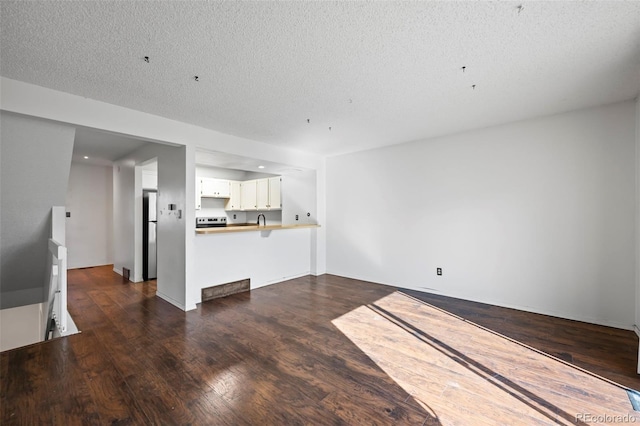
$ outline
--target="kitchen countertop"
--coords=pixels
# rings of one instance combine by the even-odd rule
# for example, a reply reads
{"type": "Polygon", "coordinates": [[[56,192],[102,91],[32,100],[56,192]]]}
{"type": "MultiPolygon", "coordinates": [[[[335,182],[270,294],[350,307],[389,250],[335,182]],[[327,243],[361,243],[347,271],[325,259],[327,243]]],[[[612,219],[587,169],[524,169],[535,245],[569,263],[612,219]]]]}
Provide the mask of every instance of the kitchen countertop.
{"type": "Polygon", "coordinates": [[[210,234],[225,233],[238,232],[261,231],[266,231],[286,229],[315,228],[319,227],[321,226],[317,224],[287,225],[269,225],[243,224],[229,224],[225,227],[199,228],[195,230],[196,234],[210,234]]]}

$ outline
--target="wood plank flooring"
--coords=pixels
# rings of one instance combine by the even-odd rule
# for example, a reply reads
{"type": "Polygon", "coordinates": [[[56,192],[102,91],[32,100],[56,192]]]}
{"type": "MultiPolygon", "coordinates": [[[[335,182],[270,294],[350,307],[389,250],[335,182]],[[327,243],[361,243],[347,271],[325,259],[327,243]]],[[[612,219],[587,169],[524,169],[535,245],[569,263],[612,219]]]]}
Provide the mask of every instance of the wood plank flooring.
{"type": "Polygon", "coordinates": [[[637,341],[635,333],[404,290],[335,276],[305,277],[204,303],[196,310],[185,313],[155,296],[155,282],[127,284],[107,266],[69,271],[69,310],[82,334],[0,353],[0,423],[4,425],[146,424],[239,425],[329,425],[394,424],[419,425],[478,424],[589,424],[583,414],[634,415],[623,388],[610,380],[638,390],[640,381],[635,373],[637,341]]]}

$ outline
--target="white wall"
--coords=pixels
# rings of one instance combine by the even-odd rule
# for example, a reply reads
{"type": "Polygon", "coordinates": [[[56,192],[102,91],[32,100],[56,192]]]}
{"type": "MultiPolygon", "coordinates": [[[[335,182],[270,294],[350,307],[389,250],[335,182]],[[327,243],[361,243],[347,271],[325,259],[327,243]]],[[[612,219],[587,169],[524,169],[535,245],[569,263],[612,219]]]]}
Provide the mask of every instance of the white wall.
{"type": "Polygon", "coordinates": [[[157,171],[151,171],[142,169],[142,188],[144,189],[157,190],[157,171]]]}
{"type": "Polygon", "coordinates": [[[308,170],[288,174],[282,177],[282,223],[288,225],[317,224],[317,191],[316,170],[308,170]]]}
{"type": "MultiPolygon", "coordinates": [[[[635,254],[636,258],[636,271],[635,316],[635,332],[640,338],[640,96],[636,98],[636,131],[635,135],[636,139],[636,143],[635,147],[636,151],[636,218],[636,230],[635,234],[636,238],[636,250],[635,254]]],[[[637,373],[640,374],[640,343],[639,341],[638,352],[638,356],[637,373]]]]}
{"type": "Polygon", "coordinates": [[[186,168],[185,147],[156,144],[148,144],[119,160],[114,166],[114,227],[116,231],[114,238],[115,258],[114,269],[119,272],[123,266],[131,269],[131,280],[142,281],[142,164],[156,157],[158,165],[158,204],[157,243],[157,295],[185,310],[186,279],[185,252],[186,202],[186,168]],[[169,212],[168,208],[169,204],[177,204],[176,212],[169,212]],[[177,209],[183,213],[181,217],[176,216],[177,209]]]}
{"type": "Polygon", "coordinates": [[[197,235],[195,239],[195,285],[192,289],[195,303],[201,303],[201,289],[212,286],[249,278],[253,289],[310,273],[310,229],[306,229],[293,229],[262,232],[246,232],[197,235]]]}
{"type": "Polygon", "coordinates": [[[71,216],[66,219],[66,244],[68,251],[68,269],[113,264],[113,171],[111,166],[96,165],[72,162],[70,172],[66,200],[66,210],[71,216]]]}
{"type": "Polygon", "coordinates": [[[326,158],[321,163],[316,172],[316,209],[317,222],[322,227],[312,229],[311,234],[311,273],[315,275],[320,275],[326,273],[326,185],[326,158]]]}
{"type": "Polygon", "coordinates": [[[47,263],[48,239],[51,235],[51,207],[64,205],[66,195],[75,131],[72,127],[5,112],[0,113],[0,173],[1,177],[0,200],[1,217],[0,228],[0,284],[1,292],[0,305],[2,309],[39,303],[44,300],[47,263]]]}
{"type": "MultiPolygon", "coordinates": [[[[181,282],[187,295],[185,309],[193,309],[199,297],[197,284],[195,254],[195,233],[193,229],[195,222],[195,153],[197,149],[222,152],[309,169],[317,168],[321,159],[317,156],[290,149],[282,148],[226,134],[130,109],[61,92],[6,78],[0,77],[2,92],[0,99],[0,109],[54,121],[87,127],[157,142],[176,144],[184,147],[183,163],[186,182],[183,186],[187,202],[183,211],[183,242],[175,246],[174,256],[183,259],[186,277],[181,282]]],[[[125,225],[135,222],[135,216],[129,216],[127,203],[135,203],[129,195],[116,202],[115,196],[131,187],[121,185],[120,178],[114,176],[114,238],[125,233],[126,227],[118,228],[116,221],[125,225]]],[[[121,244],[114,242],[114,269],[124,266],[134,268],[135,264],[128,264],[141,240],[141,233],[132,244],[125,238],[121,238],[121,244]]],[[[136,168],[131,171],[136,186],[136,168]]],[[[131,176],[120,176],[125,181],[131,176]]],[[[176,287],[181,281],[176,281],[176,287]]]]}
{"type": "Polygon", "coordinates": [[[330,273],[574,319],[630,329],[634,323],[635,251],[634,247],[635,193],[635,109],[632,101],[449,136],[327,159],[327,268],[330,273]],[[436,276],[436,267],[443,267],[443,276],[436,276]]]}
{"type": "Polygon", "coordinates": [[[295,150],[275,147],[271,145],[231,135],[146,113],[14,80],[0,76],[0,84],[2,91],[0,98],[0,109],[50,120],[93,128],[131,136],[151,141],[164,142],[188,146],[194,150],[193,163],[190,167],[195,167],[195,149],[217,151],[289,165],[315,169],[318,165],[319,157],[314,155],[295,150]]]}
{"type": "Polygon", "coordinates": [[[121,275],[124,267],[130,270],[130,279],[135,280],[135,239],[133,238],[135,221],[135,161],[130,159],[126,159],[114,163],[112,170],[113,174],[113,200],[112,204],[113,208],[113,258],[114,270],[121,275]]]}
{"type": "Polygon", "coordinates": [[[0,310],[0,351],[4,351],[40,342],[43,340],[45,332],[43,325],[46,321],[46,314],[43,308],[43,303],[22,306],[0,310]]]}
{"type": "MultiPolygon", "coordinates": [[[[640,96],[636,100],[636,172],[636,295],[635,318],[636,333],[640,336],[640,96]]],[[[638,374],[640,372],[640,346],[639,348],[638,374]]]]}

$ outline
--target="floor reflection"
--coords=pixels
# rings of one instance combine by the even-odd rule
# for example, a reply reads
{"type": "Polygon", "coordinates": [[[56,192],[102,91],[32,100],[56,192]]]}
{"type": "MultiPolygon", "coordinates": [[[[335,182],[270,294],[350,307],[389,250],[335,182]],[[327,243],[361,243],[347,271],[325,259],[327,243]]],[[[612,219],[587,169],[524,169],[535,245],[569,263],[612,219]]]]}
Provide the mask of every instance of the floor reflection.
{"type": "Polygon", "coordinates": [[[612,421],[619,419],[640,422],[640,417],[633,411],[624,387],[469,322],[445,311],[401,293],[396,292],[369,305],[360,307],[334,320],[333,324],[366,354],[442,424],[467,424],[471,418],[477,424],[586,424],[593,418],[612,421]]]}

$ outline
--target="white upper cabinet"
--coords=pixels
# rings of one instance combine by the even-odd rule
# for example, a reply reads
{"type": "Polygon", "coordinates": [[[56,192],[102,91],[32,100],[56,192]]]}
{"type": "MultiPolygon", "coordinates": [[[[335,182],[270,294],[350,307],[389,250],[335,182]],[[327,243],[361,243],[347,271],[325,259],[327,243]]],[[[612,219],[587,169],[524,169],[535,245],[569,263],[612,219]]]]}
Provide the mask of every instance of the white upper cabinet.
{"type": "Polygon", "coordinates": [[[195,209],[200,211],[201,207],[201,181],[200,179],[196,179],[195,190],[195,195],[196,193],[195,200],[195,209]]]}
{"type": "Polygon", "coordinates": [[[201,178],[201,197],[228,198],[230,198],[231,188],[231,184],[229,180],[218,179],[210,178],[201,178]]]}
{"type": "Polygon", "coordinates": [[[249,211],[253,210],[257,210],[257,183],[256,179],[251,181],[246,181],[241,183],[241,210],[249,211]]]}
{"type": "Polygon", "coordinates": [[[241,194],[241,182],[237,181],[230,181],[230,197],[227,201],[225,205],[225,210],[230,211],[237,211],[241,210],[241,201],[242,203],[241,194]]]}
{"type": "Polygon", "coordinates": [[[227,199],[224,206],[225,211],[257,211],[278,210],[282,210],[281,181],[281,176],[245,181],[234,181],[212,178],[202,178],[196,179],[196,209],[201,209],[202,197],[217,198],[223,198],[227,199]]]}
{"type": "Polygon", "coordinates": [[[281,197],[281,177],[268,178],[268,190],[269,198],[267,207],[271,210],[277,210],[282,208],[281,197]]]}
{"type": "Polygon", "coordinates": [[[277,210],[281,209],[281,178],[279,177],[267,178],[257,180],[257,210],[277,210]]]}
{"type": "Polygon", "coordinates": [[[258,179],[257,182],[257,210],[267,210],[269,203],[269,184],[268,179],[258,179]]]}

